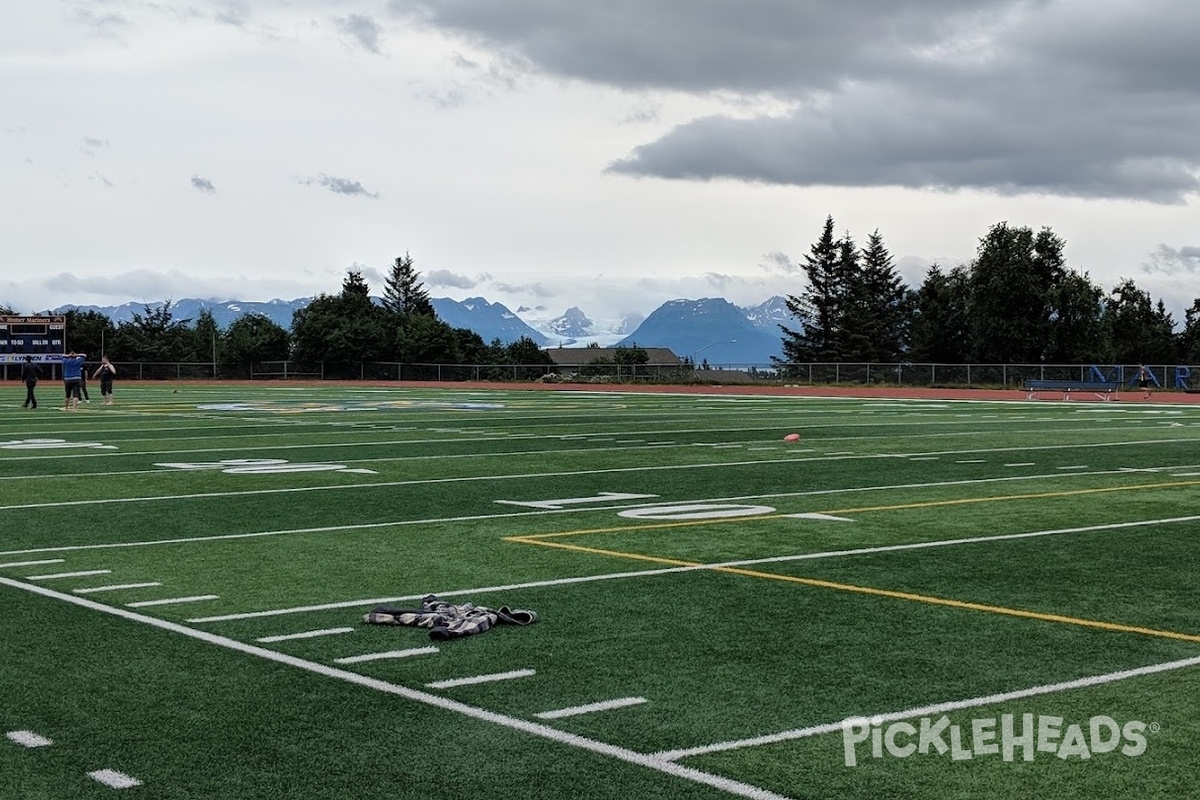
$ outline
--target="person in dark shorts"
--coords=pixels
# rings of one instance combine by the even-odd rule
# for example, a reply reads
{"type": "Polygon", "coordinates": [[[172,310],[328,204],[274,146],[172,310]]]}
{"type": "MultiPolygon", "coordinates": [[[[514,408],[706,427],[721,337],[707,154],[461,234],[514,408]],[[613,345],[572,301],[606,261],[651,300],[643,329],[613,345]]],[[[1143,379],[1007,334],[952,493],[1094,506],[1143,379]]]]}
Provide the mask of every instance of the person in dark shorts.
{"type": "Polygon", "coordinates": [[[1139,365],[1138,380],[1138,387],[1144,391],[1143,399],[1149,399],[1151,396],[1151,388],[1153,377],[1149,369],[1143,365],[1139,365]]]}
{"type": "Polygon", "coordinates": [[[106,356],[102,356],[100,365],[95,371],[92,376],[93,379],[99,379],[100,383],[101,395],[105,404],[113,404],[113,382],[116,372],[116,368],[106,356]]]}
{"type": "Polygon", "coordinates": [[[65,398],[64,411],[77,411],[80,399],[80,383],[82,379],[83,365],[86,358],[85,354],[76,354],[72,351],[62,358],[62,364],[65,398]]]}
{"type": "Polygon", "coordinates": [[[88,373],[85,364],[81,366],[79,388],[81,395],[81,402],[86,403],[90,403],[90,398],[87,385],[88,377],[88,373]]]}
{"type": "Polygon", "coordinates": [[[32,357],[27,355],[22,366],[22,373],[21,375],[27,390],[27,395],[22,407],[36,409],[37,407],[37,401],[35,395],[35,388],[40,376],[40,370],[37,364],[33,363],[32,357]]]}

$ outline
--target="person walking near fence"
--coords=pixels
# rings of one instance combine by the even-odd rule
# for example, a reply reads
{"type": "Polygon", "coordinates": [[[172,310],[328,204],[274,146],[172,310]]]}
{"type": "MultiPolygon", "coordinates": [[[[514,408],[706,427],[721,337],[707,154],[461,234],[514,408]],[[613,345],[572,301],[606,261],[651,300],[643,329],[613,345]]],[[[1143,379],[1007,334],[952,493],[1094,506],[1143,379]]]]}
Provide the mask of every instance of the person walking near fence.
{"type": "Polygon", "coordinates": [[[1143,399],[1150,399],[1151,395],[1151,385],[1153,380],[1153,376],[1149,368],[1143,365],[1139,365],[1138,380],[1138,386],[1144,391],[1143,399]]]}
{"type": "Polygon", "coordinates": [[[22,407],[36,409],[37,407],[37,401],[35,395],[35,388],[40,376],[40,370],[37,364],[33,363],[32,357],[27,355],[22,366],[22,380],[24,381],[27,391],[26,399],[22,407]]]}
{"type": "Polygon", "coordinates": [[[62,364],[65,398],[64,411],[77,411],[80,398],[80,384],[82,379],[83,367],[86,355],[82,354],[76,354],[72,351],[62,358],[62,364]]]}
{"type": "Polygon", "coordinates": [[[116,372],[116,368],[105,355],[101,358],[101,363],[92,376],[93,379],[99,378],[100,382],[101,395],[105,404],[113,404],[113,382],[116,372]]]}

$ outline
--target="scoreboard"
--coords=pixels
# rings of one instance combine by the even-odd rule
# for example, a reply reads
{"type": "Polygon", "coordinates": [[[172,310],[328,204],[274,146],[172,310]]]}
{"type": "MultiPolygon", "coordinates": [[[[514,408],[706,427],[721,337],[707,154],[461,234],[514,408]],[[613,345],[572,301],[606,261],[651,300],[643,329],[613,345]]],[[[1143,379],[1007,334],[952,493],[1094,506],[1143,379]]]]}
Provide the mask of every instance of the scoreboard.
{"type": "Polygon", "coordinates": [[[25,361],[26,356],[30,356],[34,362],[59,362],[65,352],[65,316],[22,316],[0,315],[0,363],[16,363],[25,361]]]}

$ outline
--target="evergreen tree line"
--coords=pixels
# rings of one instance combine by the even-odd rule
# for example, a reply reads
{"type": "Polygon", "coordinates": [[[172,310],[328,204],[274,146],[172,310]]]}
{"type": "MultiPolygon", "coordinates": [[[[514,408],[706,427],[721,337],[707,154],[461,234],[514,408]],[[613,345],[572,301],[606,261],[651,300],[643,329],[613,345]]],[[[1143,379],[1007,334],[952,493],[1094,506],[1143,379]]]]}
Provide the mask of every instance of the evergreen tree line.
{"type": "MultiPolygon", "coordinates": [[[[1084,273],[1065,266],[1065,242],[1048,227],[1039,231],[998,222],[981,240],[973,262],[946,270],[934,264],[916,290],[905,285],[878,230],[859,248],[848,231],[838,238],[831,215],[801,265],[806,281],[802,293],[784,298],[793,322],[781,326],[783,355],[777,363],[837,362],[846,363],[1200,364],[1200,297],[1187,309],[1184,329],[1176,334],[1173,316],[1128,278],[1106,293],[1084,273]]],[[[350,270],[337,294],[321,294],[295,313],[289,330],[262,316],[243,315],[222,331],[207,309],[194,320],[174,318],[170,301],[118,324],[96,311],[68,311],[66,324],[69,349],[126,362],[216,364],[222,375],[246,375],[251,364],[282,361],[354,364],[362,362],[461,365],[553,365],[551,357],[528,337],[506,345],[496,339],[486,344],[475,331],[450,326],[438,318],[407,252],[390,266],[379,305],[370,299],[369,288],[360,271],[350,270]]]]}
{"type": "Polygon", "coordinates": [[[973,262],[947,270],[932,265],[916,290],[904,285],[878,230],[859,248],[849,232],[837,238],[831,215],[801,266],[807,281],[802,293],[785,297],[795,326],[783,325],[783,363],[828,362],[925,363],[1200,364],[1200,297],[1187,309],[1184,330],[1175,333],[1175,322],[1160,299],[1156,303],[1130,279],[1123,279],[1107,294],[1083,272],[1068,268],[1064,258],[1065,241],[1047,227],[1039,231],[998,222],[981,240],[973,262]]]}
{"type": "Polygon", "coordinates": [[[408,254],[395,260],[386,278],[380,306],[370,299],[368,284],[358,270],[349,271],[338,294],[319,294],[306,307],[295,312],[289,330],[263,316],[243,314],[222,331],[207,309],[195,319],[175,319],[170,301],[116,325],[105,315],[94,311],[67,311],[66,316],[67,348],[96,357],[103,353],[115,362],[143,362],[216,364],[221,375],[248,376],[250,365],[276,361],[352,363],[367,362],[492,365],[550,365],[554,362],[534,341],[526,337],[505,345],[498,338],[487,344],[477,333],[463,328],[453,328],[438,318],[408,254]]]}

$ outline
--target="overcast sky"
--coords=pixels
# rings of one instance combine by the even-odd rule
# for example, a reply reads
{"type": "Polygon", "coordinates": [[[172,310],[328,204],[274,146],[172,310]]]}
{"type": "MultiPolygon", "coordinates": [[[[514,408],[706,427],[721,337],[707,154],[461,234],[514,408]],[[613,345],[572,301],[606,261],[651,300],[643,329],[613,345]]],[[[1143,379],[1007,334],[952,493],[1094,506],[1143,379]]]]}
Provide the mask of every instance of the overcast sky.
{"type": "Polygon", "coordinates": [[[263,300],[337,291],[348,268],[360,268],[377,293],[389,263],[408,251],[432,296],[473,297],[560,313],[574,304],[597,320],[650,311],[669,299],[722,296],[742,306],[803,290],[799,264],[829,215],[861,244],[877,228],[911,286],[918,285],[929,263],[965,264],[992,223],[1051,228],[1067,241],[1067,259],[1107,290],[1126,277],[1165,301],[1178,319],[1200,292],[1200,1],[1184,0],[470,0],[39,0],[0,7],[0,302],[25,312],[59,305],[198,298],[263,300]]]}

